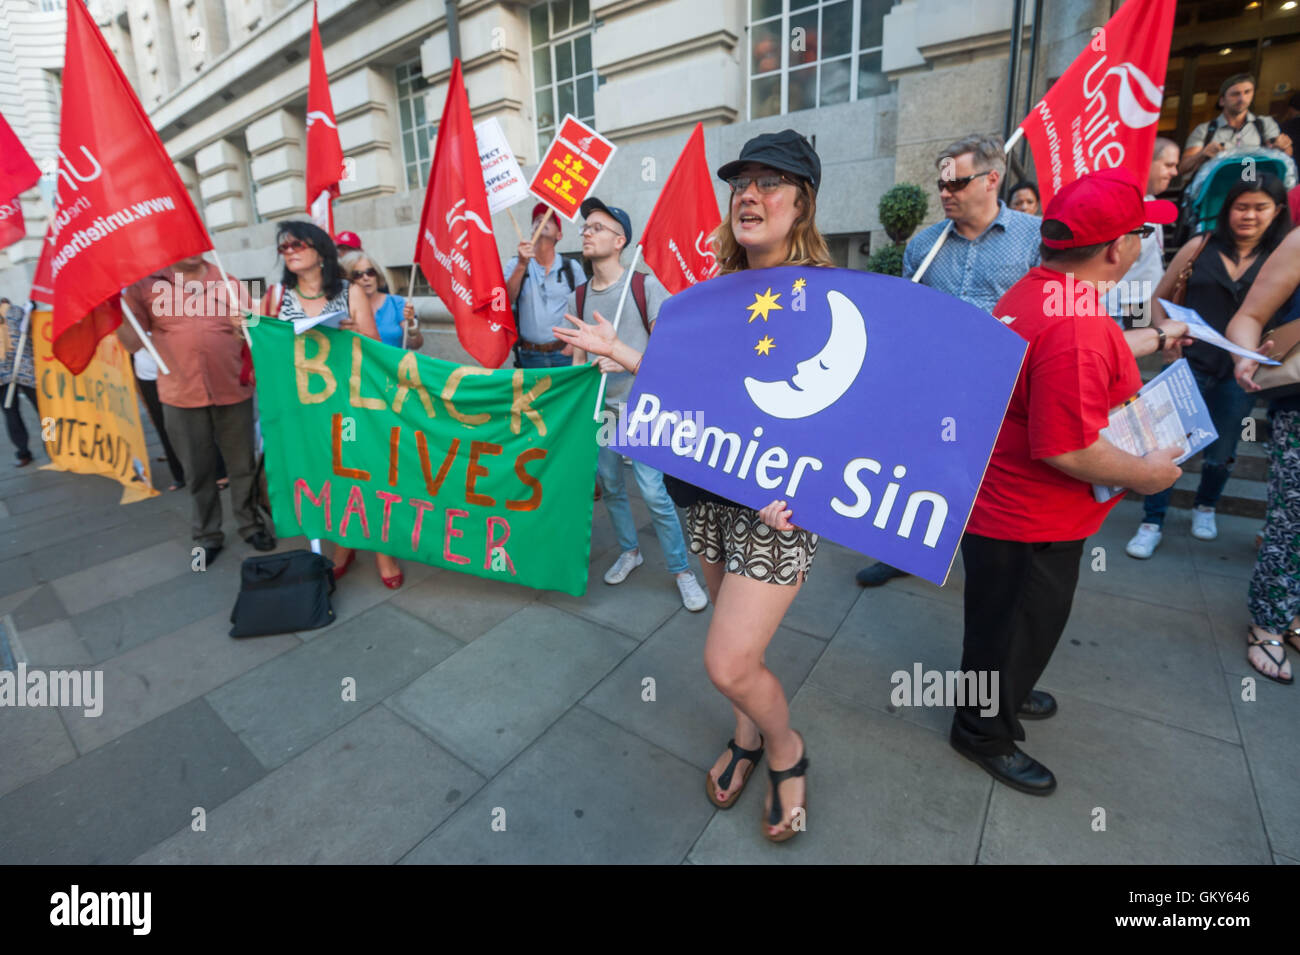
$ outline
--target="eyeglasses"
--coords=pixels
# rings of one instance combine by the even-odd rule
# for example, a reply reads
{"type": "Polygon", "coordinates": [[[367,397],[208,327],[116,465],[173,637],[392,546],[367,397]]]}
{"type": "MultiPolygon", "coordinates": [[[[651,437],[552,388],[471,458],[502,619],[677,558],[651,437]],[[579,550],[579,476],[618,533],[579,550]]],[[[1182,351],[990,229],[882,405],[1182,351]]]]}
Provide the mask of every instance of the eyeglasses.
{"type": "Polygon", "coordinates": [[[623,236],[622,230],[616,231],[599,223],[584,224],[580,231],[583,236],[588,234],[597,235],[603,232],[608,232],[615,236],[623,236]]]}
{"type": "Polygon", "coordinates": [[[1149,225],[1144,225],[1139,228],[1126,233],[1130,235],[1138,235],[1145,239],[1154,234],[1156,227],[1148,224],[1149,225]]]}
{"type": "Polygon", "coordinates": [[[364,278],[378,278],[379,274],[377,270],[374,267],[363,270],[354,271],[351,276],[352,280],[360,280],[364,278]]]}
{"type": "Polygon", "coordinates": [[[283,256],[289,254],[298,252],[308,248],[313,248],[310,244],[302,240],[294,238],[280,243],[277,247],[278,253],[283,256]]]}
{"type": "Polygon", "coordinates": [[[736,176],[727,180],[734,196],[745,192],[751,183],[755,183],[760,194],[768,195],[774,193],[783,183],[797,184],[792,180],[781,174],[764,174],[756,176],[736,176]]]}
{"type": "Polygon", "coordinates": [[[975,179],[989,175],[992,170],[988,170],[973,175],[959,178],[947,179],[940,179],[936,181],[937,188],[940,193],[947,191],[952,193],[956,193],[963,190],[975,179]]]}

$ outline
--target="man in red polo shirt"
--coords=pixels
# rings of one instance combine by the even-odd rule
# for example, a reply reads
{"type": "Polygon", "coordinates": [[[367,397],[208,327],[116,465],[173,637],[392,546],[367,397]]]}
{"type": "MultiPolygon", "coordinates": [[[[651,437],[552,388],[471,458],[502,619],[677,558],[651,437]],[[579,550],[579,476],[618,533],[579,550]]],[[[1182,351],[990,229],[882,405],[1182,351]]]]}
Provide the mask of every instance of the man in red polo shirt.
{"type": "Polygon", "coordinates": [[[1092,484],[1117,485],[1145,494],[1170,487],[1181,474],[1173,447],[1139,457],[1124,452],[1099,435],[1112,409],[1138,392],[1141,382],[1135,356],[1176,346],[1187,329],[1177,322],[1123,332],[1107,315],[1096,285],[1120,280],[1137,259],[1145,223],[1172,223],[1178,210],[1168,201],[1145,201],[1141,186],[1127,169],[1109,169],[1086,175],[1058,191],[1043,214],[1041,262],[1002,297],[992,313],[1030,344],[961,546],[966,573],[963,671],[999,674],[997,712],[985,716],[978,705],[957,707],[950,736],[951,745],[1006,785],[1028,793],[1046,796],[1056,789],[1054,774],[1015,745],[1026,737],[1019,719],[1045,719],[1057,710],[1051,695],[1034,689],[1068,621],[1085,538],[1097,531],[1119,496],[1101,505],[1094,500],[1092,484]]]}

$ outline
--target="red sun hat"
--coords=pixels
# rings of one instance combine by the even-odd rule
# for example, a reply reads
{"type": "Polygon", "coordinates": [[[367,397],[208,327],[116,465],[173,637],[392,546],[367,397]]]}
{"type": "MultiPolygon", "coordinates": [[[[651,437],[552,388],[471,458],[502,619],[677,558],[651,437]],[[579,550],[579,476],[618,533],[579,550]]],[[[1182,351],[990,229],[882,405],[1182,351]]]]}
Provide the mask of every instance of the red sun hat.
{"type": "Polygon", "coordinates": [[[363,247],[360,239],[355,232],[345,231],[337,234],[334,239],[336,245],[339,249],[350,248],[355,250],[359,250],[363,247]]]}
{"type": "MultiPolygon", "coordinates": [[[[536,222],[540,216],[543,216],[547,210],[551,208],[546,202],[539,202],[533,207],[531,221],[536,222]]],[[[562,237],[562,223],[559,214],[553,214],[550,220],[555,222],[558,230],[557,236],[562,237]]]]}
{"type": "Polygon", "coordinates": [[[1044,223],[1053,220],[1066,227],[1070,238],[1042,238],[1043,244],[1052,249],[1067,249],[1110,242],[1147,224],[1167,224],[1175,221],[1178,214],[1177,206],[1172,202],[1163,200],[1145,200],[1145,193],[1134,174],[1125,167],[1100,170],[1083,176],[1065,186],[1053,196],[1043,213],[1044,223]]]}

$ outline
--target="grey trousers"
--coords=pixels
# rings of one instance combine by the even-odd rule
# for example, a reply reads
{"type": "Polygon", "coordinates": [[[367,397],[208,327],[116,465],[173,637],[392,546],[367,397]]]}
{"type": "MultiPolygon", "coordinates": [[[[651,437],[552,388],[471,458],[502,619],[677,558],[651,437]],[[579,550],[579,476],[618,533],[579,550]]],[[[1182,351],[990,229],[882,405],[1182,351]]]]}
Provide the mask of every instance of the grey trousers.
{"type": "Polygon", "coordinates": [[[216,482],[218,448],[225,462],[230,483],[231,504],[242,538],[247,539],[261,529],[274,536],[258,506],[253,419],[253,402],[252,398],[236,404],[183,408],[163,404],[165,426],[185,471],[193,503],[192,538],[202,546],[223,546],[222,509],[216,482]]]}

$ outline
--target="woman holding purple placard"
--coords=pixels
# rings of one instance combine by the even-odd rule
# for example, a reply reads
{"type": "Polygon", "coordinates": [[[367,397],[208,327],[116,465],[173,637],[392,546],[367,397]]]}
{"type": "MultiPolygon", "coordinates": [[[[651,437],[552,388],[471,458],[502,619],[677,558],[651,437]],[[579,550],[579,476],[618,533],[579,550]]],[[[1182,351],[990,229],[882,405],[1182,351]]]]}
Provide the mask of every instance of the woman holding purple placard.
{"type": "MultiPolygon", "coordinates": [[[[764,663],[766,649],[809,571],[819,538],[791,523],[786,501],[777,500],[757,511],[694,488],[687,521],[691,550],[700,556],[702,569],[715,609],[706,641],[705,662],[712,683],[731,701],[736,717],[735,735],[706,777],[707,797],[722,810],[733,806],[766,748],[769,761],[769,785],[762,823],[765,837],[782,843],[807,827],[805,775],[808,763],[803,737],[791,728],[788,703],[780,682],[764,663]]],[[[827,244],[815,225],[816,196],[821,174],[820,160],[807,139],[792,130],[758,136],[746,143],[738,159],[719,168],[718,175],[731,186],[730,213],[712,236],[721,274],[787,265],[832,267],[827,244]]],[[[590,353],[609,357],[635,373],[643,356],[617,340],[612,325],[597,312],[595,326],[566,315],[576,328],[556,328],[556,337],[590,353]]],[[[680,493],[672,494],[679,505],[685,503],[680,493]]]]}

